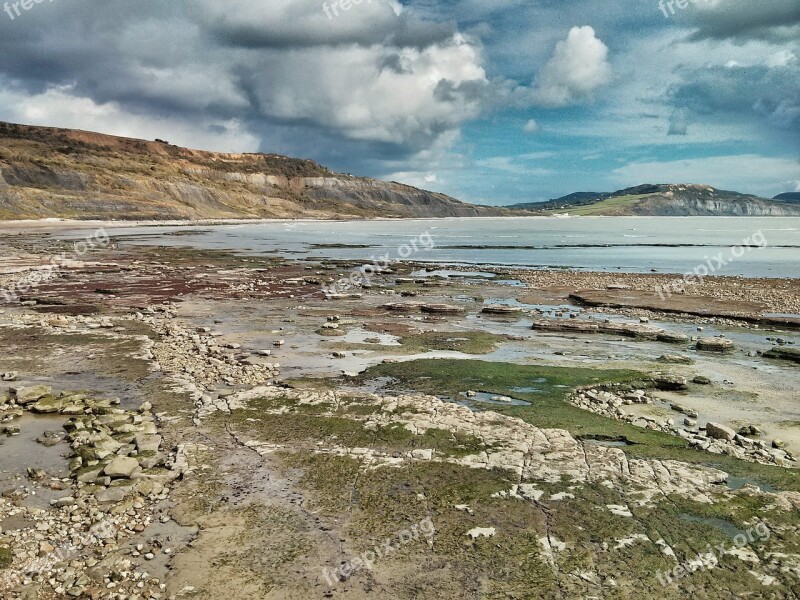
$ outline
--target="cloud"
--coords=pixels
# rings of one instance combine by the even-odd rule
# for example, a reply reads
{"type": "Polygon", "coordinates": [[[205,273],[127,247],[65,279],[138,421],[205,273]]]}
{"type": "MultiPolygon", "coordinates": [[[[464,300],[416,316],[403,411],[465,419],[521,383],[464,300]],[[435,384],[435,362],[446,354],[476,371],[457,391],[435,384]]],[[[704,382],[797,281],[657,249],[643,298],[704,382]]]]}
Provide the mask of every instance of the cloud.
{"type": "Polygon", "coordinates": [[[590,99],[594,91],[610,82],[613,70],[607,59],[608,47],[596,37],[594,29],[590,26],[572,27],[566,39],[557,43],[553,55],[541,70],[533,89],[534,100],[537,104],[548,107],[560,107],[590,99]]]}
{"type": "Polygon", "coordinates": [[[452,23],[423,20],[394,0],[375,0],[351,1],[346,11],[338,0],[271,0],[267,6],[262,0],[230,0],[226,2],[215,0],[188,0],[188,15],[222,44],[242,48],[293,48],[325,45],[354,44],[365,46],[381,44],[422,48],[451,37],[455,31],[452,23]]]}
{"type": "Polygon", "coordinates": [[[674,110],[670,117],[669,124],[668,135],[674,135],[683,136],[687,135],[688,127],[688,118],[687,111],[682,108],[674,110]]]}
{"type": "Polygon", "coordinates": [[[770,198],[785,190],[785,182],[800,178],[800,162],[791,159],[761,156],[752,154],[716,156],[673,161],[631,163],[612,171],[612,180],[623,188],[646,183],[680,183],[707,184],[715,187],[755,194],[770,198]]]}
{"type": "Polygon", "coordinates": [[[259,139],[247,130],[243,123],[238,120],[197,119],[181,120],[131,112],[114,102],[97,103],[90,98],[74,96],[74,89],[67,87],[57,87],[29,97],[19,91],[6,89],[0,90],[0,120],[36,125],[49,126],[55,124],[61,127],[97,131],[113,135],[149,139],[165,139],[174,144],[192,148],[209,148],[224,152],[256,152],[259,146],[259,139]]]}
{"type": "Polygon", "coordinates": [[[519,157],[509,156],[497,156],[475,161],[475,165],[482,168],[490,170],[517,174],[521,175],[538,176],[548,175],[553,173],[551,169],[533,167],[529,167],[518,162],[519,157]]]}
{"type": "Polygon", "coordinates": [[[476,117],[481,113],[489,86],[478,49],[459,34],[452,38],[424,49],[371,46],[334,47],[325,52],[301,49],[269,54],[261,59],[256,71],[270,74],[253,82],[252,91],[261,109],[275,119],[288,122],[302,121],[333,129],[348,138],[392,143],[420,148],[428,145],[446,131],[456,129],[465,121],[476,117]],[[304,73],[303,85],[297,85],[298,72],[304,73]]]}
{"type": "Polygon", "coordinates": [[[534,119],[529,119],[523,127],[523,132],[530,134],[532,134],[539,131],[540,127],[534,119]]]}
{"type": "Polygon", "coordinates": [[[800,79],[800,64],[795,60],[790,60],[783,64],[781,60],[773,67],[758,64],[751,66],[724,66],[683,70],[685,82],[674,86],[668,92],[668,97],[682,109],[687,109],[704,119],[725,117],[732,120],[758,119],[771,128],[786,131],[800,131],[800,89],[797,84],[800,79]]]}
{"type": "Polygon", "coordinates": [[[757,2],[750,0],[693,0],[692,10],[681,11],[680,17],[684,17],[689,24],[698,27],[692,39],[767,39],[775,41],[786,40],[796,40],[800,31],[800,3],[796,0],[770,0],[757,2]]]}

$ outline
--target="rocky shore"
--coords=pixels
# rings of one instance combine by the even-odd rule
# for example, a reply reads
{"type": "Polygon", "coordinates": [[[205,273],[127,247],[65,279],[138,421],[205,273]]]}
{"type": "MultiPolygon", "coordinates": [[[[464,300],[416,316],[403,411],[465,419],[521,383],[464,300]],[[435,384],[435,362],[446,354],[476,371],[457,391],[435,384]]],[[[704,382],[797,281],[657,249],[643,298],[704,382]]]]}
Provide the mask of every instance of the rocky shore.
{"type": "MultiPolygon", "coordinates": [[[[677,415],[663,420],[626,413],[624,407],[637,404],[656,404],[656,400],[644,389],[613,387],[609,389],[594,388],[579,391],[568,399],[573,405],[606,417],[626,421],[638,427],[660,431],[678,436],[688,441],[690,446],[699,450],[716,454],[726,454],[744,460],[795,468],[798,459],[785,449],[785,443],[778,438],[770,442],[760,439],[761,433],[758,427],[753,425],[744,427],[738,432],[723,424],[709,422],[698,426],[698,413],[672,402],[669,409],[677,415]]],[[[655,380],[654,385],[663,389],[686,389],[688,385],[684,378],[662,377],[655,380]]]]}
{"type": "MultiPolygon", "coordinates": [[[[164,451],[150,403],[144,403],[135,411],[122,410],[119,399],[94,399],[80,393],[57,391],[48,386],[36,385],[25,387],[10,387],[0,398],[0,432],[10,437],[24,434],[25,425],[16,424],[26,414],[63,416],[62,430],[49,431],[36,441],[44,445],[69,444],[69,478],[54,478],[44,470],[27,468],[27,477],[54,492],[65,492],[50,501],[48,508],[31,508],[24,505],[25,496],[37,493],[26,487],[4,495],[0,503],[0,523],[30,524],[0,532],[7,546],[12,569],[0,572],[0,588],[7,593],[25,594],[48,582],[57,596],[80,598],[97,596],[90,589],[107,589],[106,598],[162,598],[166,584],[149,574],[144,563],[163,551],[160,545],[143,547],[133,557],[119,551],[127,541],[146,530],[153,523],[170,521],[162,511],[169,498],[169,486],[187,470],[188,462],[183,446],[171,452],[164,451]]],[[[3,379],[15,379],[10,372],[3,379]]]]}
{"type": "MultiPolygon", "coordinates": [[[[796,598],[800,577],[796,428],[790,400],[799,388],[794,332],[718,316],[684,315],[631,307],[612,310],[571,304],[569,287],[645,286],[653,279],[618,274],[528,273],[534,283],[515,287],[485,279],[419,277],[419,265],[399,263],[346,293],[331,294],[329,289],[355,266],[345,261],[304,261],[158,248],[110,248],[54,272],[23,296],[0,307],[0,506],[0,597],[120,600],[242,598],[435,598],[538,597],[685,597],[689,588],[700,597],[796,598]],[[436,531],[423,543],[395,548],[367,569],[351,568],[356,557],[429,519],[436,531]],[[662,586],[652,573],[691,562],[707,543],[720,548],[721,569],[688,572],[684,583],[662,586]],[[770,537],[739,547],[731,536],[758,526],[768,529],[770,537]]],[[[16,265],[0,274],[0,285],[11,285],[60,247],[56,239],[18,238],[0,248],[16,265]]],[[[765,311],[790,308],[797,295],[777,281],[765,286],[765,311]]],[[[729,281],[714,289],[744,303],[750,281],[729,281]]]]}

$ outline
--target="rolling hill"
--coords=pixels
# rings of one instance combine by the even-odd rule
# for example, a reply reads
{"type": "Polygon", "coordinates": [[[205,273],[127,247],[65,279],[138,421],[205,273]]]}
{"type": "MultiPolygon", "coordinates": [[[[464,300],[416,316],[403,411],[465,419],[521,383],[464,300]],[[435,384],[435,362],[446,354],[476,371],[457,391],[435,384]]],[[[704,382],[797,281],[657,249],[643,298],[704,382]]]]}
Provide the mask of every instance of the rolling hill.
{"type": "Polygon", "coordinates": [[[777,201],[791,203],[800,203],[800,192],[786,192],[788,193],[783,193],[776,196],[773,199],[777,201]]]}
{"type": "Polygon", "coordinates": [[[717,189],[707,185],[689,184],[646,184],[609,193],[578,193],[538,204],[530,203],[514,205],[508,208],[542,214],[567,213],[574,216],[800,216],[800,204],[793,204],[789,201],[770,200],[751,195],[717,189]]]}

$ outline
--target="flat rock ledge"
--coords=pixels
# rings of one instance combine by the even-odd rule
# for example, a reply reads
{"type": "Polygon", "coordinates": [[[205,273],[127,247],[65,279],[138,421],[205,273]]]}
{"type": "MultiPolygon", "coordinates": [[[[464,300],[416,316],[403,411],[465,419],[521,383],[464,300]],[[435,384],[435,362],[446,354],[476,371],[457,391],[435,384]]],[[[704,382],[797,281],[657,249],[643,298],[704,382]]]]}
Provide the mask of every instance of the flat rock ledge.
{"type": "MultiPolygon", "coordinates": [[[[678,414],[676,418],[670,418],[660,421],[655,419],[626,413],[623,406],[635,404],[655,404],[656,400],[644,389],[625,389],[610,386],[579,389],[567,401],[579,408],[607,417],[627,422],[642,428],[665,432],[686,439],[689,445],[700,450],[716,454],[724,454],[752,462],[789,467],[798,467],[797,459],[778,444],[769,444],[764,440],[754,439],[748,435],[743,435],[724,425],[710,422],[703,426],[698,425],[696,412],[673,403],[670,408],[678,414]]],[[[676,386],[686,381],[668,377],[665,382],[674,382],[676,386]]],[[[659,389],[681,389],[677,387],[662,387],[659,389]]]]}
{"type": "Polygon", "coordinates": [[[640,340],[659,341],[674,344],[689,344],[690,338],[683,334],[670,332],[654,326],[640,323],[625,323],[606,321],[596,321],[576,319],[538,319],[533,322],[532,329],[537,331],[563,333],[597,334],[618,335],[640,340]]]}

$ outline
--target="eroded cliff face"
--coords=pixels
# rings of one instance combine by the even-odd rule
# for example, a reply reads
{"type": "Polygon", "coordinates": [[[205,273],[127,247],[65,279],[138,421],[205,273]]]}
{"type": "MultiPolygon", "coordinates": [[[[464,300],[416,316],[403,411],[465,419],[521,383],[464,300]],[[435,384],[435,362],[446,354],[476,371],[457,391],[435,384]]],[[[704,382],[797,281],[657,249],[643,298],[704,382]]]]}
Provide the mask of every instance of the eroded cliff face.
{"type": "Polygon", "coordinates": [[[646,198],[631,208],[629,214],[651,216],[749,216],[753,217],[770,216],[774,217],[787,216],[800,216],[800,206],[794,206],[766,200],[750,196],[744,196],[713,198],[693,197],[687,194],[674,193],[676,194],[659,194],[646,198]]]}
{"type": "Polygon", "coordinates": [[[173,146],[165,142],[151,142],[72,130],[34,127],[0,123],[0,219],[59,217],[90,219],[294,218],[491,216],[509,214],[506,210],[465,204],[447,196],[400,184],[336,173],[311,161],[266,154],[225,154],[197,151],[173,146]]]}
{"type": "Polygon", "coordinates": [[[562,212],[578,215],[603,216],[800,216],[800,204],[771,200],[747,194],[718,189],[705,184],[644,184],[610,193],[577,193],[539,204],[523,204],[510,207],[542,214],[562,212]]]}

